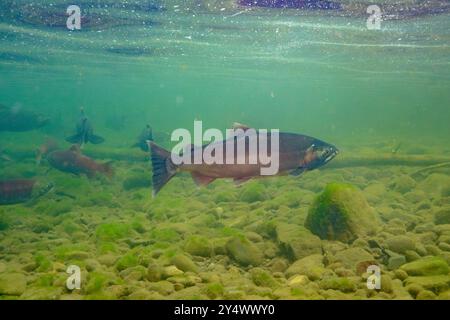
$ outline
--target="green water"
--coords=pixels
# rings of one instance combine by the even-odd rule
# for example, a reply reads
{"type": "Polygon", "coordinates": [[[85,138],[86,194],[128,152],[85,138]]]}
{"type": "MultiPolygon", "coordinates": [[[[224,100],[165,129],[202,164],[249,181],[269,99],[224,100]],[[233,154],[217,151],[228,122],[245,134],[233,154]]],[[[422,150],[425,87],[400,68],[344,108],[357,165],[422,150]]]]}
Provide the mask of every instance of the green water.
{"type": "MultiPolygon", "coordinates": [[[[3,4],[0,25],[0,103],[9,107],[18,106],[48,115],[51,119],[50,125],[39,130],[21,133],[1,132],[0,146],[13,159],[2,163],[2,178],[31,178],[55,182],[56,190],[32,205],[20,204],[0,208],[1,217],[9,227],[0,233],[0,298],[185,298],[343,298],[347,297],[416,298],[418,294],[408,293],[408,283],[397,270],[383,266],[395,289],[375,294],[342,289],[347,284],[329,284],[326,279],[309,276],[308,285],[299,288],[289,282],[290,275],[283,273],[298,258],[306,256],[283,252],[286,244],[257,222],[286,224],[302,227],[314,197],[330,182],[346,182],[358,187],[381,218],[384,230],[376,235],[378,241],[392,249],[391,238],[400,234],[415,240],[408,253],[398,251],[409,263],[429,254],[449,263],[449,223],[435,223],[434,212],[448,209],[449,172],[445,166],[413,178],[409,175],[422,168],[421,164],[385,166],[358,166],[312,172],[298,178],[281,177],[236,187],[231,182],[220,181],[198,190],[188,176],[175,177],[157,199],[152,199],[150,187],[123,188],[127,179],[150,180],[152,167],[145,161],[146,155],[130,148],[145,125],[150,124],[154,131],[165,138],[158,142],[169,147],[168,134],[178,127],[192,130],[194,119],[202,120],[204,127],[225,130],[235,121],[259,128],[272,128],[314,136],[339,146],[343,157],[365,157],[399,156],[403,159],[449,159],[450,79],[450,34],[448,13],[382,22],[381,30],[367,30],[365,16],[344,17],[323,12],[256,8],[246,12],[240,7],[226,5],[224,10],[209,10],[184,2],[179,11],[169,2],[165,11],[150,12],[109,9],[110,24],[71,32],[64,28],[27,23],[7,14],[8,4],[3,4]],[[33,152],[49,135],[58,140],[63,148],[70,147],[64,140],[74,129],[82,105],[94,125],[96,133],[106,138],[105,144],[85,148],[99,162],[113,159],[116,174],[112,181],[102,178],[90,180],[49,169],[47,162],[35,167],[33,152]],[[245,235],[266,255],[256,271],[240,263],[223,244],[236,234],[245,235]],[[154,266],[165,268],[178,264],[172,259],[181,252],[194,260],[195,268],[183,270],[183,281],[171,280],[162,284],[148,275],[154,266]],[[81,265],[90,286],[74,293],[63,288],[64,266],[74,261],[81,265]],[[13,273],[28,280],[26,288],[13,293],[1,289],[13,273]],[[213,239],[205,254],[185,249],[195,236],[213,239]],[[126,26],[113,26],[114,19],[125,18],[133,22],[126,26]],[[19,240],[20,232],[36,240],[27,246],[19,240]],[[253,278],[252,289],[240,288],[238,282],[253,278]],[[241,196],[246,187],[256,199],[241,196]],[[420,224],[431,225],[424,231],[413,227],[420,224]],[[135,155],[134,161],[122,161],[127,154],[135,155]],[[41,250],[43,258],[35,257],[41,250]]],[[[352,267],[325,266],[337,277],[361,282],[352,267]]],[[[448,269],[443,287],[436,291],[423,284],[424,298],[448,297],[448,269]]],[[[337,242],[334,252],[359,246],[337,242]]],[[[322,246],[332,248],[333,241],[323,240],[322,246]]]]}

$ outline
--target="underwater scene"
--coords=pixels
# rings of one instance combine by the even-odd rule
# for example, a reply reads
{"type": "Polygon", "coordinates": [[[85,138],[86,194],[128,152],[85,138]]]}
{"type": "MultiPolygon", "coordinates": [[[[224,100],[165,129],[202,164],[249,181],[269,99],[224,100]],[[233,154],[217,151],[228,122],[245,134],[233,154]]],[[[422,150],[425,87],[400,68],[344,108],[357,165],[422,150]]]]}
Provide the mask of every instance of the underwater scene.
{"type": "Polygon", "coordinates": [[[0,300],[341,300],[390,299],[450,300],[450,0],[79,0],[1,0],[0,13],[0,300]]]}

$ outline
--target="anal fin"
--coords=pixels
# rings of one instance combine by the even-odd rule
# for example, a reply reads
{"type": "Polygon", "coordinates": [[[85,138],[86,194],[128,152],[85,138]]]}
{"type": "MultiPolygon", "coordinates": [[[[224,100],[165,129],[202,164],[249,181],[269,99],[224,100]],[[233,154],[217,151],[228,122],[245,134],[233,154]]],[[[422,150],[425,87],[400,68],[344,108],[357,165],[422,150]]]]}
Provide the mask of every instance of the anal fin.
{"type": "Polygon", "coordinates": [[[301,175],[305,170],[306,172],[306,169],[302,167],[299,167],[295,169],[288,173],[292,176],[297,176],[301,175]]]}
{"type": "Polygon", "coordinates": [[[197,172],[192,172],[192,177],[195,183],[199,186],[206,186],[215,180],[215,179],[216,178],[203,175],[197,172]]]}
{"type": "Polygon", "coordinates": [[[241,178],[234,178],[233,181],[235,185],[240,185],[246,182],[252,178],[250,177],[245,177],[241,178]]]}

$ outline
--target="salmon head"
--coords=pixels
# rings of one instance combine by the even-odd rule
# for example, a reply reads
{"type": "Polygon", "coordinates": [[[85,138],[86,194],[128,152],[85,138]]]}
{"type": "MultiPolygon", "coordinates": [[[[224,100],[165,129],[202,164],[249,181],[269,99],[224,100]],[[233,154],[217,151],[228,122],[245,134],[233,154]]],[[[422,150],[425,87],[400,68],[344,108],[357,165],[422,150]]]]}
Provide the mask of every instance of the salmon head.
{"type": "Polygon", "coordinates": [[[310,147],[306,150],[302,165],[305,170],[311,170],[316,169],[326,164],[334,158],[339,152],[339,151],[336,147],[332,145],[315,138],[310,147]]]}

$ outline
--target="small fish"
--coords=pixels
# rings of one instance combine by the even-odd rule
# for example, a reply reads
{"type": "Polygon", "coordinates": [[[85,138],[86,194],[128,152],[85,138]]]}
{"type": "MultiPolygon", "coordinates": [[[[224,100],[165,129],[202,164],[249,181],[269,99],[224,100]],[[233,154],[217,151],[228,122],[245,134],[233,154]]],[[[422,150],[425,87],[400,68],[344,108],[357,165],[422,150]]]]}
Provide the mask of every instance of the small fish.
{"type": "Polygon", "coordinates": [[[83,106],[80,110],[81,112],[81,116],[79,122],[77,123],[75,135],[66,138],[66,141],[73,144],[77,144],[81,146],[89,142],[93,144],[99,144],[104,142],[104,138],[101,137],[94,134],[94,130],[92,125],[90,121],[85,114],[83,106]]]}
{"type": "MultiPolygon", "coordinates": [[[[245,155],[238,155],[235,151],[233,164],[210,164],[203,163],[199,164],[185,164],[177,165],[172,162],[171,153],[152,142],[148,142],[151,152],[151,158],[153,170],[153,181],[154,195],[156,195],[167,182],[178,172],[183,171],[190,172],[195,182],[199,185],[207,185],[216,179],[221,178],[231,178],[238,184],[253,178],[261,176],[261,168],[264,167],[260,162],[258,155],[250,154],[255,151],[250,149],[246,143],[245,155]],[[250,157],[258,159],[258,163],[254,164],[249,164],[250,157]],[[238,164],[237,157],[245,158],[245,164],[238,164]]],[[[288,173],[292,175],[297,176],[304,172],[318,168],[324,165],[333,159],[338,153],[338,149],[334,146],[315,138],[303,135],[291,133],[285,133],[279,132],[279,150],[278,154],[279,168],[277,175],[282,175],[288,173]]],[[[237,145],[242,143],[242,139],[250,140],[251,133],[242,135],[238,135],[228,139],[234,139],[234,147],[237,151],[237,145]]],[[[222,150],[226,150],[225,146],[228,140],[224,140],[200,147],[203,149],[207,147],[214,148],[213,144],[222,144],[222,150]]],[[[184,152],[189,152],[192,160],[194,157],[195,147],[191,147],[184,152]]],[[[268,135],[264,138],[259,137],[256,139],[266,139],[266,145],[270,145],[271,136],[268,135]]],[[[244,129],[248,130],[250,128],[241,124],[236,124],[234,128],[244,129]]],[[[258,134],[252,130],[254,135],[258,134]]]]}
{"type": "Polygon", "coordinates": [[[0,205],[5,205],[21,203],[26,202],[30,200],[36,199],[44,195],[48,192],[53,188],[53,184],[50,183],[42,187],[37,188],[36,186],[37,184],[35,180],[31,179],[18,179],[16,180],[0,180],[0,205]]]}
{"type": "Polygon", "coordinates": [[[138,141],[131,147],[139,147],[142,151],[147,152],[149,151],[149,149],[147,141],[153,141],[153,133],[152,129],[150,125],[147,125],[143,130],[140,135],[139,134],[138,141]]]}
{"type": "Polygon", "coordinates": [[[44,143],[40,147],[36,149],[36,163],[38,166],[41,162],[43,158],[44,158],[50,153],[58,149],[59,149],[58,143],[55,139],[49,138],[47,138],[44,143]]]}
{"type": "Polygon", "coordinates": [[[109,162],[101,164],[86,156],[81,154],[80,146],[75,144],[69,150],[61,151],[54,151],[50,153],[47,157],[48,162],[52,167],[64,172],[72,173],[76,175],[84,174],[90,178],[94,178],[97,173],[101,173],[111,178],[113,174],[112,168],[109,162]]]}
{"type": "Polygon", "coordinates": [[[37,113],[19,108],[9,108],[3,105],[0,105],[0,131],[4,131],[21,132],[34,130],[43,127],[49,123],[49,118],[37,113]]]}

